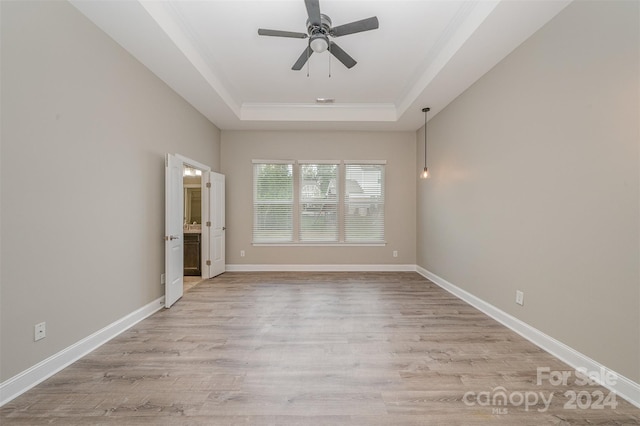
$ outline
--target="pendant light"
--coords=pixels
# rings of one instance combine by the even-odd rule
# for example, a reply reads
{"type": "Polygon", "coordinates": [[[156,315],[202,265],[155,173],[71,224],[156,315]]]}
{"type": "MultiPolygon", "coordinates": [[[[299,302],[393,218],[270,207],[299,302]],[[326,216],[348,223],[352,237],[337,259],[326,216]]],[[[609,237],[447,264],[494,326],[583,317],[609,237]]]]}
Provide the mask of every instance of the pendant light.
{"type": "Polygon", "coordinates": [[[425,116],[424,135],[424,158],[425,158],[423,171],[419,174],[421,179],[426,179],[430,177],[430,174],[427,165],[427,112],[430,111],[430,108],[426,107],[422,109],[422,113],[423,111],[425,116]]]}

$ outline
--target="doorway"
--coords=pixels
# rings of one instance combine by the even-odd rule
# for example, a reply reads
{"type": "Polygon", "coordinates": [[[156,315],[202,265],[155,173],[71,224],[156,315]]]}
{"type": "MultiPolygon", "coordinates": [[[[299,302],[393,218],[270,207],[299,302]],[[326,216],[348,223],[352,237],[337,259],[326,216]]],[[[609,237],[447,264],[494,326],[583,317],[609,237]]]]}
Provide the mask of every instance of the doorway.
{"type": "Polygon", "coordinates": [[[183,296],[184,292],[203,280],[213,277],[225,271],[225,176],[212,171],[208,166],[179,155],[166,154],[165,193],[165,307],[169,307],[183,296]]]}
{"type": "Polygon", "coordinates": [[[183,210],[184,214],[183,229],[184,240],[183,273],[183,292],[185,293],[203,280],[202,275],[202,219],[206,214],[202,200],[202,175],[203,171],[186,163],[183,166],[183,210]]]}

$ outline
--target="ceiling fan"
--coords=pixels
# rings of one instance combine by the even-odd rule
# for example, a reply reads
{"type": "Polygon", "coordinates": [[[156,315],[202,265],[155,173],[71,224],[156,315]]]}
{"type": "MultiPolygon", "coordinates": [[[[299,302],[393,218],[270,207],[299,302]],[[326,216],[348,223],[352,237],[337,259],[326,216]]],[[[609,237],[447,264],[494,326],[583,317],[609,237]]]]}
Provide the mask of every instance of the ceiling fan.
{"type": "Polygon", "coordinates": [[[258,28],[258,34],[264,36],[286,37],[291,38],[309,39],[308,45],[293,66],[291,70],[300,70],[314,52],[319,53],[323,52],[327,50],[349,69],[355,66],[357,62],[333,41],[328,37],[338,37],[355,33],[377,29],[379,25],[377,17],[373,17],[353,22],[335,27],[332,27],[331,19],[326,15],[320,13],[319,0],[305,0],[305,5],[307,10],[308,18],[306,23],[307,27],[307,33],[284,31],[258,28]]]}

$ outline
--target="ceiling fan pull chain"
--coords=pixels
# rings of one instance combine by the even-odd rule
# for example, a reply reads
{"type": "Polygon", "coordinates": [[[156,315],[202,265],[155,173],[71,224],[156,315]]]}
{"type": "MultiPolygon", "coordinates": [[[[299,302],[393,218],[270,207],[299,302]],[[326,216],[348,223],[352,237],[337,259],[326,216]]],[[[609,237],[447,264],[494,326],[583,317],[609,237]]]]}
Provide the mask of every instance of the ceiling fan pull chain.
{"type": "Polygon", "coordinates": [[[310,56],[310,40],[309,40],[307,52],[307,77],[311,76],[310,75],[310,60],[309,62],[310,56]]]}
{"type": "Polygon", "coordinates": [[[328,47],[329,53],[329,78],[331,78],[331,62],[332,64],[331,55],[332,57],[331,50],[331,45],[330,43],[328,47]]]}

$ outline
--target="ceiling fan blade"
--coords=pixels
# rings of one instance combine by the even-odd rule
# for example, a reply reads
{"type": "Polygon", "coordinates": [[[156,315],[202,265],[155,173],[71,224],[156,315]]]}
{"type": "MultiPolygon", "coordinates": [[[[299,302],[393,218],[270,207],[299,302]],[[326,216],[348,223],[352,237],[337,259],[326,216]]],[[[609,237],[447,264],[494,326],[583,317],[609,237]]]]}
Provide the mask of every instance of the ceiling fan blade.
{"type": "Polygon", "coordinates": [[[358,63],[335,43],[331,40],[329,50],[333,55],[349,69],[356,65],[358,63]]]}
{"type": "Polygon", "coordinates": [[[295,71],[301,70],[303,66],[304,66],[308,59],[313,53],[313,51],[310,46],[307,46],[307,47],[300,56],[296,62],[292,67],[292,70],[297,70],[295,71]]]}
{"type": "Polygon", "coordinates": [[[373,17],[353,22],[335,27],[330,30],[330,34],[334,37],[338,37],[350,34],[371,30],[379,28],[379,23],[377,17],[373,17]]]}
{"type": "Polygon", "coordinates": [[[308,37],[308,35],[304,33],[275,30],[265,29],[258,29],[258,34],[262,36],[269,36],[282,37],[297,38],[304,39],[308,37]]]}
{"type": "Polygon", "coordinates": [[[305,0],[305,3],[309,19],[309,23],[314,26],[321,26],[321,17],[319,5],[319,0],[305,0]]]}

